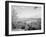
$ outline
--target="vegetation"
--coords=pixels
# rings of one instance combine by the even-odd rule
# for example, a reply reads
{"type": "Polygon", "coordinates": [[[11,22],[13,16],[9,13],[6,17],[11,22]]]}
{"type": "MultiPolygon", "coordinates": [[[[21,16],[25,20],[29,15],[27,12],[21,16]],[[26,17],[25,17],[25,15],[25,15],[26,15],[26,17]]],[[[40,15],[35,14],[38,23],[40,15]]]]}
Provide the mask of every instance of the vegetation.
{"type": "Polygon", "coordinates": [[[21,21],[16,21],[14,25],[13,23],[13,29],[18,30],[18,29],[25,30],[25,31],[28,30],[36,30],[41,29],[41,19],[39,18],[37,19],[32,19],[21,21]],[[28,20],[28,22],[31,21],[30,23],[27,23],[28,20]]]}

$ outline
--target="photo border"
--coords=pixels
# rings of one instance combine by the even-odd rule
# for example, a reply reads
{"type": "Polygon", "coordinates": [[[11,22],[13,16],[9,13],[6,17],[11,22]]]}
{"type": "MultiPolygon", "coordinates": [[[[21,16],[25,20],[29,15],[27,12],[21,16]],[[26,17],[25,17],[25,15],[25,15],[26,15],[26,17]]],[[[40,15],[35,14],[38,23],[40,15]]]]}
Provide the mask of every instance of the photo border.
{"type": "Polygon", "coordinates": [[[45,3],[40,3],[36,2],[28,2],[16,1],[5,1],[5,36],[13,36],[24,35],[29,35],[40,34],[45,34],[45,3]],[[43,18],[44,22],[43,21],[44,25],[44,32],[42,33],[32,33],[20,34],[15,34],[9,35],[9,3],[22,3],[33,4],[40,4],[41,5],[42,4],[44,7],[44,11],[43,9],[44,13],[43,11],[43,16],[44,20],[43,18]]]}

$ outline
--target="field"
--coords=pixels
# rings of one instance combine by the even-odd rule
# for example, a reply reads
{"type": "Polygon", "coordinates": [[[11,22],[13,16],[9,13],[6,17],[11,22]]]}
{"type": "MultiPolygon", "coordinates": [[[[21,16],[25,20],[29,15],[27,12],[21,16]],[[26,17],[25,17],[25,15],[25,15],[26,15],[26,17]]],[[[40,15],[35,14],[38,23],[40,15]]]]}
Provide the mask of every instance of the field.
{"type": "Polygon", "coordinates": [[[14,31],[18,31],[25,30],[23,31],[32,30],[37,30],[41,29],[41,18],[26,18],[28,19],[23,20],[25,19],[21,19],[14,21],[16,22],[12,22],[12,30],[14,31]]]}

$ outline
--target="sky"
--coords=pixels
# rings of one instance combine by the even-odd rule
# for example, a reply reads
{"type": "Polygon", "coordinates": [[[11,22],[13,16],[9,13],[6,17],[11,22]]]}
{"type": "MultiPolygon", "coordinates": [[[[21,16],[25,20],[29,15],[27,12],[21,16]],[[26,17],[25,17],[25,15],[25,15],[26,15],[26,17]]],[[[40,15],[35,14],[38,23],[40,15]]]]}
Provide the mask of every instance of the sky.
{"type": "Polygon", "coordinates": [[[18,18],[40,18],[41,16],[41,7],[37,7],[37,8],[33,6],[13,6],[14,8],[13,7],[14,11],[14,15],[17,11],[17,14],[18,18]]]}

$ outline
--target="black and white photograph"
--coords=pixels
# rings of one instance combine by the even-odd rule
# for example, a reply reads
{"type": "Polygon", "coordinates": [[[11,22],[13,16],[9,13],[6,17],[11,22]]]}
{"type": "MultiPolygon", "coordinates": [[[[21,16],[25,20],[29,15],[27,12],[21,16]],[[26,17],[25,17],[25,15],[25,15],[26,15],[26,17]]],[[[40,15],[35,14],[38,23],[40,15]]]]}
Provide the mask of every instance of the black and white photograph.
{"type": "MultiPolygon", "coordinates": [[[[8,21],[7,27],[9,27],[7,28],[9,30],[5,32],[8,32],[8,35],[13,35],[14,34],[15,35],[15,34],[35,34],[36,33],[37,34],[37,33],[40,34],[40,33],[44,33],[44,26],[46,25],[44,24],[44,13],[46,13],[44,12],[44,3],[34,3],[32,2],[32,3],[31,2],[30,3],[29,2],[9,2],[6,4],[7,5],[7,11],[6,12],[8,12],[8,17],[7,17],[9,21],[8,21]],[[9,18],[8,17],[9,17],[9,18]]],[[[7,21],[6,22],[7,22],[7,21]]],[[[7,34],[7,33],[6,34],[7,34]]]]}
{"type": "Polygon", "coordinates": [[[41,7],[33,6],[20,6],[12,5],[11,8],[12,16],[11,14],[12,26],[12,30],[14,31],[18,31],[25,30],[23,31],[32,30],[37,30],[41,29],[41,7]]]}

